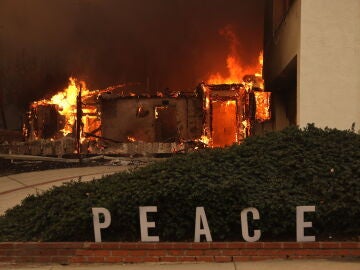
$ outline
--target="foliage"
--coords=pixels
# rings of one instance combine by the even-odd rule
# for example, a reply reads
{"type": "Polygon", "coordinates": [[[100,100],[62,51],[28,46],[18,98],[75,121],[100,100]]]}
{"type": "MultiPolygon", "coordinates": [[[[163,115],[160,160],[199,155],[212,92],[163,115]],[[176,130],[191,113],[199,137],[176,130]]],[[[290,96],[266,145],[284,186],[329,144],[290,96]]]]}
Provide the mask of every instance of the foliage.
{"type": "Polygon", "coordinates": [[[132,172],[116,174],[91,182],[72,182],[35,196],[29,196],[21,204],[6,212],[6,216],[0,217],[0,241],[94,241],[93,233],[91,207],[106,207],[112,214],[112,223],[110,227],[102,230],[103,241],[140,241],[139,216],[138,206],[158,206],[158,213],[150,215],[149,219],[155,219],[157,228],[150,233],[160,236],[160,241],[192,241],[194,236],[195,208],[204,205],[212,236],[214,241],[229,240],[241,240],[240,211],[247,207],[256,207],[260,213],[260,220],[252,224],[262,230],[262,240],[277,239],[286,239],[295,240],[295,216],[296,206],[305,205],[316,205],[316,213],[306,214],[306,220],[312,220],[314,229],[305,233],[314,234],[320,237],[360,236],[360,135],[350,131],[341,131],[334,129],[320,129],[309,124],[305,129],[290,127],[282,131],[249,138],[240,145],[236,145],[223,149],[210,149],[171,158],[163,162],[156,163],[132,172]]]}

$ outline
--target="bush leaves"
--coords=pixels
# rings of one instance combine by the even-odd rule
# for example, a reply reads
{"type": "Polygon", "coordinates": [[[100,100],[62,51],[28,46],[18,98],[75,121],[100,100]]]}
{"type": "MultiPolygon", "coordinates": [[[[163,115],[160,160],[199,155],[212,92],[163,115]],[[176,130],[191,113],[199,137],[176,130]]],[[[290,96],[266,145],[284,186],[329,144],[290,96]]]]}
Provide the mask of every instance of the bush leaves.
{"type": "Polygon", "coordinates": [[[158,213],[150,216],[156,221],[156,229],[150,233],[160,236],[160,241],[192,241],[194,237],[195,207],[204,206],[212,235],[214,241],[229,240],[241,240],[240,211],[247,207],[256,207],[260,213],[260,220],[256,222],[256,227],[262,230],[262,240],[277,240],[286,239],[295,240],[295,217],[296,205],[316,205],[316,213],[308,215],[313,222],[313,232],[319,238],[333,238],[356,237],[360,235],[360,136],[350,131],[341,131],[334,129],[320,129],[310,125],[304,129],[290,127],[282,131],[246,139],[242,144],[223,149],[208,149],[198,152],[174,157],[165,161],[150,165],[132,172],[113,175],[91,182],[72,182],[52,189],[42,194],[27,197],[21,204],[6,212],[5,216],[0,217],[0,241],[94,241],[91,207],[106,207],[112,214],[112,225],[107,229],[102,230],[102,241],[140,241],[138,206],[158,206],[158,213]]]}

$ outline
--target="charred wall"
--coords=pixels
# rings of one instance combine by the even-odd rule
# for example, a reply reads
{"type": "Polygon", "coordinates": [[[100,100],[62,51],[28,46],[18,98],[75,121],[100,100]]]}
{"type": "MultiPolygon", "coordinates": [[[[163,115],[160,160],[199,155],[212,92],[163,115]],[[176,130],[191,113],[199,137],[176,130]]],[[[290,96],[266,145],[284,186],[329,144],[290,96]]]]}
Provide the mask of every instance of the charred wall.
{"type": "Polygon", "coordinates": [[[200,137],[202,130],[202,100],[198,98],[194,97],[162,98],[158,97],[150,98],[130,97],[128,98],[106,99],[101,99],[102,136],[105,138],[120,142],[140,141],[149,142],[172,142],[184,140],[192,140],[200,137]]]}

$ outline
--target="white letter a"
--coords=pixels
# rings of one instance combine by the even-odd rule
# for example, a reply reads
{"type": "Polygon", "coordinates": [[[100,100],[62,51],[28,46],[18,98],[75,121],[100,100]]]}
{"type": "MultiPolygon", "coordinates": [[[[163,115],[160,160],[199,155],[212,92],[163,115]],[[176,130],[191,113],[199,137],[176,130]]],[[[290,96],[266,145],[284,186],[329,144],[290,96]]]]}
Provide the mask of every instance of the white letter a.
{"type": "Polygon", "coordinates": [[[200,237],[201,235],[205,235],[207,243],[208,242],[212,242],[212,239],[208,224],[206,216],[204,209],[204,207],[197,207],[196,210],[196,214],[195,231],[194,242],[200,242],[200,237]],[[201,222],[203,225],[203,229],[201,229],[201,222]]]}

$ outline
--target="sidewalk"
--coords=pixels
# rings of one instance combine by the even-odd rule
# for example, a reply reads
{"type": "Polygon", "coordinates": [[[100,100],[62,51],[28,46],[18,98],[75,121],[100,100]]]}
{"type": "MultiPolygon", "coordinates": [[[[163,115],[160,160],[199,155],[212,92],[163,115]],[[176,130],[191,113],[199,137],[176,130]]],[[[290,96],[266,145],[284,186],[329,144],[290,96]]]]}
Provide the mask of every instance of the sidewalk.
{"type": "Polygon", "coordinates": [[[74,168],[50,170],[24,173],[0,177],[0,215],[4,214],[4,211],[20,203],[28,195],[44,191],[54,186],[58,186],[65,182],[81,179],[83,181],[88,181],[100,178],[105,175],[108,175],[129,169],[129,166],[98,166],[94,167],[88,167],[74,168]]]}
{"type": "Polygon", "coordinates": [[[12,266],[8,265],[0,265],[0,269],[10,269],[23,270],[28,269],[51,270],[89,270],[93,269],[104,270],[163,270],[211,270],[291,270],[360,270],[360,261],[341,261],[319,260],[299,260],[295,261],[291,260],[275,260],[273,261],[251,262],[225,263],[202,263],[194,264],[190,263],[176,264],[114,264],[106,265],[102,264],[80,265],[69,265],[65,266],[59,265],[16,265],[12,266]]]}

